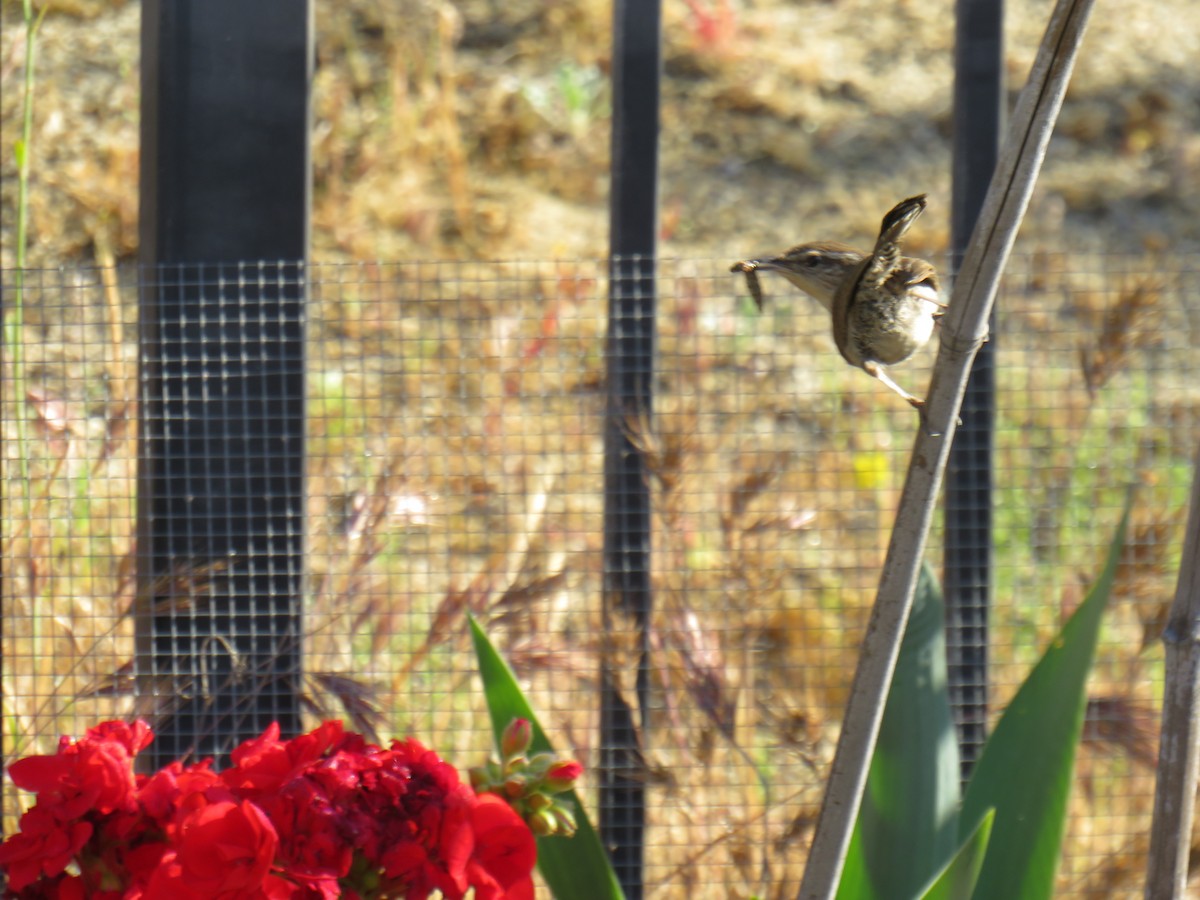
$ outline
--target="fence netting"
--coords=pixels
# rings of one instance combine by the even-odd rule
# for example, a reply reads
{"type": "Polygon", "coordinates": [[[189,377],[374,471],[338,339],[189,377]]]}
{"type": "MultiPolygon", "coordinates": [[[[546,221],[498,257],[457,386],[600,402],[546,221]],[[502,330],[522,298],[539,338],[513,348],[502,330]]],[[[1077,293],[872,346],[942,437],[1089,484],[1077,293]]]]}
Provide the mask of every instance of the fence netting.
{"type": "MultiPolygon", "coordinates": [[[[555,744],[593,768],[599,759],[599,666],[607,659],[627,702],[636,704],[633,664],[639,637],[602,617],[608,261],[316,264],[298,276],[305,289],[303,587],[270,608],[300,623],[285,650],[300,659],[294,685],[306,725],[330,717],[382,739],[413,734],[463,771],[488,755],[492,739],[465,618],[472,611],[510,662],[555,744]]],[[[646,883],[648,897],[707,897],[795,895],[918,422],[913,409],[836,354],[826,313],[783,281],[764,276],[765,312],[759,313],[725,259],[658,260],[653,414],[622,425],[645,458],[653,506],[650,729],[640,737],[647,792],[646,883]]],[[[1058,896],[1139,896],[1144,870],[1162,688],[1161,632],[1175,583],[1200,412],[1194,369],[1200,325],[1200,257],[1161,260],[1040,250],[1014,256],[999,297],[995,333],[994,572],[988,646],[992,721],[1099,572],[1130,485],[1137,485],[1132,520],[1091,681],[1058,896]]],[[[271,629],[268,619],[227,615],[208,641],[195,637],[197,623],[221,618],[212,607],[300,580],[240,577],[247,560],[187,556],[165,561],[151,601],[136,575],[155,528],[184,527],[174,520],[138,524],[138,415],[153,406],[139,390],[138,311],[146,276],[133,268],[0,272],[6,319],[3,377],[3,758],[52,752],[59,738],[113,717],[176,715],[183,700],[200,709],[231,678],[251,697],[268,676],[245,629],[271,629]],[[165,679],[136,666],[138,619],[149,603],[189,634],[192,672],[165,679]]],[[[222,345],[190,389],[200,403],[219,402],[222,366],[245,367],[235,289],[222,345]]],[[[891,373],[909,391],[924,393],[934,354],[931,348],[891,373]]],[[[4,832],[31,800],[4,781],[4,832]]],[[[248,450],[283,469],[297,448],[284,441],[248,450]]],[[[230,430],[201,439],[204,454],[223,459],[230,430]]],[[[197,720],[210,730],[245,725],[234,713],[197,720]]],[[[936,572],[943,566],[940,518],[927,555],[936,572]]],[[[198,469],[216,494],[227,475],[216,465],[198,469]]],[[[252,505],[261,492],[243,479],[229,486],[252,505]]],[[[254,415],[275,415],[270,395],[257,398],[254,415]]],[[[594,817],[595,782],[582,783],[594,817]]]]}

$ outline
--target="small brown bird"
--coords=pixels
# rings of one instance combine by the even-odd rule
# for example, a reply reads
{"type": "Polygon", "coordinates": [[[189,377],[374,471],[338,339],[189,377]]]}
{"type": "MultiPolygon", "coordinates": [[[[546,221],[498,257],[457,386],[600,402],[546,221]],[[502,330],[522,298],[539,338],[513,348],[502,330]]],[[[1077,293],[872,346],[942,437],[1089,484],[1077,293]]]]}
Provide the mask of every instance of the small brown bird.
{"type": "Polygon", "coordinates": [[[919,409],[925,403],[896,384],[882,367],[903,362],[928,342],[945,307],[940,301],[938,276],[934,267],[924,260],[900,256],[900,240],[926,206],[925,194],[901,201],[884,217],[873,253],[866,255],[841,243],[823,242],[801,244],[776,257],[737,261],[730,270],[743,272],[756,303],[762,309],[762,294],[757,275],[758,270],[777,272],[818,301],[831,313],[835,342],[843,358],[851,365],[860,367],[919,409]]]}

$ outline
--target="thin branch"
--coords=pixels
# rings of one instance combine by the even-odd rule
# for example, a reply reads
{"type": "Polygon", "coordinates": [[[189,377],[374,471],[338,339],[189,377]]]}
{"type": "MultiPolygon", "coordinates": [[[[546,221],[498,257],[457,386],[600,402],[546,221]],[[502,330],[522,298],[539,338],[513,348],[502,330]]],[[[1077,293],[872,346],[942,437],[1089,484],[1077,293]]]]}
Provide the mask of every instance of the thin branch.
{"type": "Polygon", "coordinates": [[[827,900],[834,897],[859,808],[888,690],[912,603],[920,565],[971,364],[985,337],[998,283],[1034,187],[1094,0],[1058,0],[1014,115],[1009,135],[954,287],[929,394],[925,426],[918,432],[873,612],[869,622],[800,893],[801,900],[827,900]]]}
{"type": "Polygon", "coordinates": [[[1185,897],[1200,755],[1200,452],[1194,467],[1187,533],[1185,537],[1176,594],[1163,635],[1165,650],[1165,681],[1155,801],[1151,830],[1145,896],[1149,900],[1175,900],[1185,897]]]}

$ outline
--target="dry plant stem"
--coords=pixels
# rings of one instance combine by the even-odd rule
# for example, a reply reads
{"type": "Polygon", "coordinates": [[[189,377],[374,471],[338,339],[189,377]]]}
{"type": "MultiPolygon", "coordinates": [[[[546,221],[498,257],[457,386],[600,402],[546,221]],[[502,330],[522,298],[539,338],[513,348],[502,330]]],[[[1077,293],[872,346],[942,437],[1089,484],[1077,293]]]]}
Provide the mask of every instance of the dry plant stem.
{"type": "MultiPolygon", "coordinates": [[[[11,367],[12,401],[17,435],[18,473],[16,492],[5,491],[6,500],[15,497],[18,520],[27,535],[32,533],[32,493],[30,479],[29,411],[26,396],[24,346],[24,294],[28,239],[29,181],[33,132],[34,72],[36,53],[36,35],[46,12],[46,6],[34,18],[32,0],[23,0],[23,17],[25,28],[25,54],[23,78],[22,125],[21,136],[15,146],[18,175],[16,238],[16,269],[12,308],[3,313],[4,342],[0,355],[11,367]]],[[[35,612],[32,618],[31,642],[35,659],[42,656],[42,618],[35,612]]],[[[10,557],[9,547],[4,547],[6,559],[10,557]]],[[[0,392],[0,409],[5,398],[0,392]]],[[[38,610],[41,606],[34,602],[33,609],[38,610]]],[[[18,523],[16,530],[23,530],[18,523]]]]}
{"type": "Polygon", "coordinates": [[[1010,130],[958,277],[946,317],[923,424],[916,439],[872,615],[869,622],[799,897],[803,900],[828,900],[835,896],[861,799],[900,645],[908,619],[925,544],[972,360],[987,334],[987,323],[1001,276],[1040,169],[1092,5],[1092,0],[1058,0],[1013,117],[1010,130]]]}
{"type": "Polygon", "coordinates": [[[1200,452],[1194,466],[1189,515],[1176,593],[1163,636],[1165,648],[1165,682],[1155,801],[1151,830],[1145,893],[1146,900],[1172,900],[1185,897],[1200,755],[1200,452]]]}
{"type": "Polygon", "coordinates": [[[34,72],[36,53],[36,34],[47,9],[42,9],[35,19],[31,0],[24,0],[23,11],[25,30],[25,55],[23,77],[22,123],[21,135],[15,146],[18,173],[16,221],[16,268],[12,308],[4,315],[5,349],[12,366],[13,399],[18,439],[21,503],[20,507],[26,516],[29,511],[29,448],[24,381],[23,319],[25,270],[28,239],[28,194],[33,126],[34,72]]]}
{"type": "Polygon", "coordinates": [[[440,93],[438,116],[441,123],[447,160],[447,175],[457,227],[464,238],[471,243],[475,238],[474,217],[472,213],[471,193],[467,177],[468,168],[462,135],[457,116],[456,99],[458,95],[456,64],[454,56],[455,32],[461,25],[451,7],[441,7],[438,13],[438,73],[440,93]]]}

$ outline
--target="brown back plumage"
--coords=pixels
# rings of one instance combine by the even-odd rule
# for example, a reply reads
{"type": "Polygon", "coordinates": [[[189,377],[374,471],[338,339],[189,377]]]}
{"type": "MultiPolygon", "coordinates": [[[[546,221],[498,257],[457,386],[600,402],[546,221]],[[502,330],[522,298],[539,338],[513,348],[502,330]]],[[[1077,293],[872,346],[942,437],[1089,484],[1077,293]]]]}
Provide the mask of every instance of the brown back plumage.
{"type": "Polygon", "coordinates": [[[832,320],[835,343],[844,359],[852,365],[861,366],[863,361],[849,339],[849,326],[852,308],[858,299],[860,287],[885,289],[897,295],[902,294],[908,287],[927,281],[936,291],[938,287],[936,272],[933,266],[924,261],[900,257],[899,241],[927,206],[926,195],[922,194],[901,201],[883,217],[879,235],[873,252],[854,268],[842,283],[834,297],[832,320]],[[901,261],[912,264],[913,270],[911,274],[898,269],[901,261]],[[888,284],[895,275],[902,279],[900,283],[888,284]]]}

